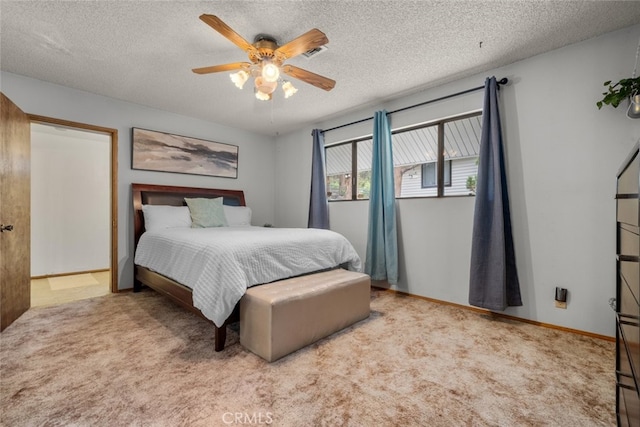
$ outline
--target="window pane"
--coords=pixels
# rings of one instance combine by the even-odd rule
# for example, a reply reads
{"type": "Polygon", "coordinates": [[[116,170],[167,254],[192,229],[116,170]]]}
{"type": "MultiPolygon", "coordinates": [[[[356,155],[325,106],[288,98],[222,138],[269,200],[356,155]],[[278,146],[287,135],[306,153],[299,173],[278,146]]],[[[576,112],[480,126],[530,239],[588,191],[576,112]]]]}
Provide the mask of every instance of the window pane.
{"type": "Polygon", "coordinates": [[[329,200],[351,200],[351,189],[352,147],[351,143],[325,148],[326,173],[327,177],[326,179],[327,195],[329,200]]]}
{"type": "Polygon", "coordinates": [[[357,191],[356,195],[357,199],[370,199],[371,174],[372,154],[372,139],[366,140],[357,142],[357,167],[358,171],[357,180],[357,191]]]}
{"type": "MultiPolygon", "coordinates": [[[[431,163],[427,163],[422,165],[422,188],[428,188],[437,187],[437,165],[436,161],[431,163]]],[[[444,186],[451,186],[451,161],[445,161],[444,168],[444,186]]]]}
{"type": "Polygon", "coordinates": [[[481,134],[481,121],[482,115],[471,117],[445,123],[444,136],[444,152],[445,160],[451,160],[450,177],[450,182],[444,189],[445,196],[452,195],[475,195],[475,185],[477,174],[477,164],[481,134]]]}
{"type": "Polygon", "coordinates": [[[437,144],[438,133],[436,125],[397,133],[392,135],[393,145],[395,188],[396,198],[409,197],[437,196],[436,176],[437,144]],[[422,177],[423,170],[430,176],[422,177]]]}
{"type": "Polygon", "coordinates": [[[429,188],[437,186],[437,176],[436,178],[437,171],[437,165],[436,161],[431,163],[427,163],[422,165],[422,188],[429,188]]]}

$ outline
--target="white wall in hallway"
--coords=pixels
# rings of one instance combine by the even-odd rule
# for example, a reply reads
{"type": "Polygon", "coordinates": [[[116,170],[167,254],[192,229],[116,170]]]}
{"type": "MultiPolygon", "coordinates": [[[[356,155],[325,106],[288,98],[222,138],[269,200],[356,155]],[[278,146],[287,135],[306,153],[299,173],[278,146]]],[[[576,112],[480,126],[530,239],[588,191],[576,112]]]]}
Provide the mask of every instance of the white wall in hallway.
{"type": "Polygon", "coordinates": [[[32,124],[31,141],[31,276],[40,276],[106,269],[110,268],[111,227],[110,214],[110,179],[111,135],[62,128],[41,124],[32,124]]]}

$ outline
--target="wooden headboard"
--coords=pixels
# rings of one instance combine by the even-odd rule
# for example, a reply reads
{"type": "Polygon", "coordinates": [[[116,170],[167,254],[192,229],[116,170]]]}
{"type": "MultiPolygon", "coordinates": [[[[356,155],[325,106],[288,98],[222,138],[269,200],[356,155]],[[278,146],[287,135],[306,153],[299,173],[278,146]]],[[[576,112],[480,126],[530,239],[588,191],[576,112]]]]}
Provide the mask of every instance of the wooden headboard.
{"type": "Polygon", "coordinates": [[[183,198],[214,198],[223,197],[223,204],[231,206],[245,206],[244,192],[241,190],[230,190],[203,188],[184,187],[132,183],[134,218],[134,226],[135,248],[140,237],[144,231],[144,217],[142,211],[142,205],[161,205],[182,206],[187,205],[183,198]]]}

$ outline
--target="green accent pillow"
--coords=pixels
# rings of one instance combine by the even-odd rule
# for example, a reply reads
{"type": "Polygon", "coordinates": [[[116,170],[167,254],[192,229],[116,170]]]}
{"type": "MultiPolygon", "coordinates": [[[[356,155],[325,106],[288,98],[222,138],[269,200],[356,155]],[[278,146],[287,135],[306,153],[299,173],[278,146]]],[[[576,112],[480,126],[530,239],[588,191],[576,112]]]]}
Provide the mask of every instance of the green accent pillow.
{"type": "Polygon", "coordinates": [[[223,197],[213,199],[201,198],[184,198],[189,208],[192,222],[192,228],[227,227],[227,223],[223,207],[223,197]]]}

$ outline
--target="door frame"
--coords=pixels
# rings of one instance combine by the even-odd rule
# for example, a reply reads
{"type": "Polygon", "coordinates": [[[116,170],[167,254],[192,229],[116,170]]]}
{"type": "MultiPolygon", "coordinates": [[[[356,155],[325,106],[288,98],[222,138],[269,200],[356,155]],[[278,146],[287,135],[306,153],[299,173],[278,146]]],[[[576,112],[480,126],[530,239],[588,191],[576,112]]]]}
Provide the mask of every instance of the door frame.
{"type": "Polygon", "coordinates": [[[110,258],[111,280],[111,293],[119,293],[118,284],[118,203],[117,181],[118,171],[118,131],[115,129],[92,125],[49,117],[27,114],[31,123],[38,123],[61,126],[103,133],[110,135],[111,139],[111,145],[110,172],[111,178],[110,183],[111,205],[111,243],[110,258]]]}

